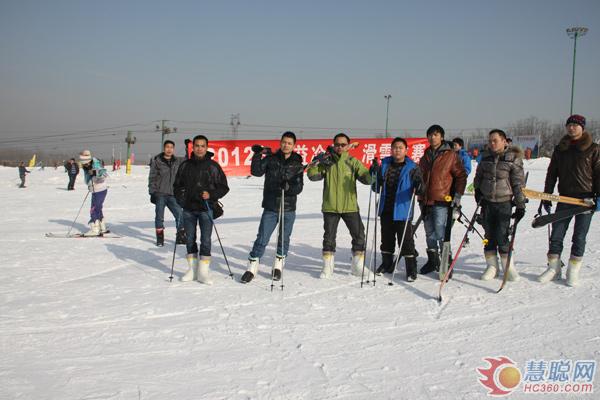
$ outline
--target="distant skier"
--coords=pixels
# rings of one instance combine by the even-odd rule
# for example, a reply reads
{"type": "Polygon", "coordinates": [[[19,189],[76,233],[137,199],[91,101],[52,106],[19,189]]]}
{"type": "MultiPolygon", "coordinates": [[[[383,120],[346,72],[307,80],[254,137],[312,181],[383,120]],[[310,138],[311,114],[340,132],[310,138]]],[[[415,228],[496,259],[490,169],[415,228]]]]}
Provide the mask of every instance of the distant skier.
{"type": "Polygon", "coordinates": [[[280,147],[276,153],[272,154],[270,149],[257,145],[252,146],[253,154],[251,168],[251,175],[259,177],[265,175],[262,204],[263,210],[257,236],[248,259],[248,268],[241,278],[242,282],[249,283],[257,274],[260,259],[263,255],[273,232],[279,223],[275,261],[273,269],[273,280],[280,280],[289,247],[290,238],[295,220],[296,214],[296,206],[297,196],[303,191],[303,172],[302,157],[293,151],[296,141],[296,134],[288,131],[281,136],[280,147]],[[283,244],[280,224],[282,190],[284,195],[283,226],[283,244]]]}
{"type": "Polygon", "coordinates": [[[23,161],[22,160],[19,164],[18,169],[19,175],[21,182],[19,188],[26,188],[25,184],[26,178],[26,174],[28,174],[31,172],[27,170],[23,161]]]}
{"type": "Polygon", "coordinates": [[[427,131],[427,137],[430,145],[425,152],[419,163],[425,185],[424,194],[419,198],[426,236],[428,262],[420,270],[420,274],[427,274],[440,269],[440,258],[439,253],[443,245],[448,217],[448,213],[453,209],[460,207],[461,198],[465,191],[467,178],[465,169],[459,155],[453,151],[452,144],[444,140],[445,130],[439,125],[431,125],[427,131]],[[453,198],[450,202],[446,200],[447,195],[453,198]]]}
{"type": "Polygon", "coordinates": [[[79,166],[76,162],[74,158],[69,159],[64,165],[65,171],[67,172],[69,179],[67,190],[74,190],[74,187],[77,175],[79,174],[79,166]]]}
{"type": "Polygon", "coordinates": [[[371,184],[373,191],[381,192],[378,214],[381,222],[381,245],[382,263],[377,270],[377,274],[386,273],[391,273],[395,270],[394,259],[394,252],[396,239],[399,247],[404,238],[399,254],[405,257],[406,277],[407,281],[411,282],[417,279],[417,264],[411,219],[416,201],[413,200],[412,209],[410,209],[413,192],[418,196],[422,194],[423,184],[421,172],[417,164],[407,155],[408,145],[405,139],[397,137],[391,143],[391,156],[382,159],[381,168],[374,162],[370,170],[372,174],[376,174],[377,180],[371,184]]]}
{"type": "Polygon", "coordinates": [[[365,259],[365,230],[360,215],[357,200],[356,184],[357,180],[366,185],[371,185],[371,176],[368,169],[357,159],[349,155],[350,138],[345,133],[338,133],[333,139],[333,150],[329,157],[323,161],[308,168],[307,175],[312,182],[324,179],[322,211],[324,220],[323,259],[323,268],[320,278],[330,278],[333,273],[337,230],[340,219],[344,221],[352,238],[352,263],[351,270],[354,275],[361,276],[365,259]]]}
{"type": "Polygon", "coordinates": [[[472,158],[464,148],[464,143],[463,139],[457,137],[452,140],[453,150],[457,152],[463,163],[467,176],[469,175],[472,169],[472,158]]]}
{"type": "Polygon", "coordinates": [[[151,203],[155,204],[155,221],[156,245],[160,247],[164,245],[164,211],[166,206],[170,210],[174,217],[176,222],[176,240],[177,244],[185,244],[185,232],[183,228],[182,217],[182,209],[177,202],[173,192],[173,187],[178,169],[183,160],[174,155],[175,146],[174,142],[170,140],[166,140],[163,145],[163,152],[152,158],[150,162],[149,183],[148,185],[151,203]]]}
{"type": "Polygon", "coordinates": [[[208,151],[208,138],[202,135],[196,135],[193,140],[193,152],[189,160],[185,160],[179,168],[174,185],[174,194],[179,204],[183,209],[183,222],[186,234],[187,260],[189,268],[181,280],[186,281],[197,280],[202,283],[212,284],[209,274],[209,269],[211,258],[211,241],[213,226],[213,219],[218,217],[216,211],[222,212],[217,201],[229,192],[226,176],[217,162],[211,159],[214,154],[208,151]],[[200,251],[196,242],[196,230],[198,224],[200,228],[200,251]],[[198,258],[198,252],[200,256],[200,262],[198,258]]]}
{"type": "MultiPolygon", "coordinates": [[[[566,122],[566,134],[554,149],[550,163],[547,170],[544,192],[552,194],[558,179],[558,194],[582,199],[594,197],[596,206],[594,211],[600,211],[600,146],[593,142],[592,136],[585,130],[586,120],[582,115],[570,115],[566,122]]],[[[572,241],[571,252],[566,275],[566,285],[575,287],[579,281],[579,274],[585,249],[587,235],[593,214],[589,213],[576,215],[572,241]]],[[[563,241],[572,218],[568,218],[553,223],[547,256],[548,262],[548,269],[539,277],[539,281],[544,283],[554,279],[560,279],[562,262],[560,258],[563,248],[563,241]]],[[[556,211],[567,210],[578,206],[562,203],[558,203],[556,211]]],[[[550,201],[543,201],[544,207],[549,214],[552,206],[550,201]]]]}
{"type": "Polygon", "coordinates": [[[477,167],[474,181],[475,199],[481,206],[481,214],[485,231],[485,237],[488,241],[484,248],[486,268],[481,276],[481,280],[491,280],[497,276],[499,268],[498,254],[499,252],[503,270],[509,269],[507,279],[511,281],[516,281],[520,278],[514,266],[514,257],[511,257],[510,266],[506,266],[509,250],[509,230],[512,216],[517,223],[524,217],[526,199],[522,192],[525,182],[523,167],[523,151],[517,146],[508,146],[505,132],[496,128],[489,133],[489,150],[482,154],[482,158],[477,167]],[[513,203],[517,208],[512,212],[513,203]]]}
{"type": "Polygon", "coordinates": [[[97,236],[107,232],[107,229],[103,213],[103,206],[107,193],[108,186],[107,184],[108,174],[106,170],[99,159],[93,158],[89,150],[85,150],[80,153],[79,157],[84,173],[85,182],[88,186],[88,190],[92,193],[89,224],[90,228],[88,232],[83,235],[88,236],[97,236]]]}

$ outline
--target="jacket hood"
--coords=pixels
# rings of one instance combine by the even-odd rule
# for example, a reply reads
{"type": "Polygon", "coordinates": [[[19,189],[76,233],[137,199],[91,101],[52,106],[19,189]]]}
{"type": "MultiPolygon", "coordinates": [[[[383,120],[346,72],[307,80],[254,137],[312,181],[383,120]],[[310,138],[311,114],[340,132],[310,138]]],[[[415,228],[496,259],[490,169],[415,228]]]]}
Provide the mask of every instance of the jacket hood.
{"type": "MultiPolygon", "coordinates": [[[[294,161],[302,163],[303,160],[301,156],[297,153],[293,151],[292,151],[291,155],[290,153],[289,161],[294,161]]],[[[274,154],[279,157],[283,160],[284,158],[284,156],[281,150],[279,150],[274,154]]]]}
{"type": "MultiPolygon", "coordinates": [[[[585,151],[593,144],[593,140],[590,134],[586,131],[584,131],[582,136],[575,144],[577,150],[581,151],[585,151]]],[[[567,151],[571,144],[571,138],[566,134],[560,141],[557,147],[559,151],[567,151]]]]}
{"type": "MultiPolygon", "coordinates": [[[[503,154],[512,155],[513,158],[522,158],[524,157],[524,153],[522,149],[518,146],[514,145],[512,146],[507,146],[503,152],[499,153],[499,154],[503,154]]],[[[482,157],[491,156],[493,156],[495,153],[488,149],[488,150],[482,152],[482,157]]]]}
{"type": "Polygon", "coordinates": [[[199,162],[207,160],[211,160],[214,156],[214,153],[207,151],[205,157],[202,159],[197,158],[193,152],[191,155],[191,156],[190,160],[199,162]]]}

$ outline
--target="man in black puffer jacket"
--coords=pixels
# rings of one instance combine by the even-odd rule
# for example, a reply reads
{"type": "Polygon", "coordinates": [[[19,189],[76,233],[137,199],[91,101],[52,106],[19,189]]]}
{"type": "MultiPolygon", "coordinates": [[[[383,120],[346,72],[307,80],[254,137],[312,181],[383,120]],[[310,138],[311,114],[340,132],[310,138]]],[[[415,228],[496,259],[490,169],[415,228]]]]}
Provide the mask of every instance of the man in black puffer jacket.
{"type": "Polygon", "coordinates": [[[273,280],[281,280],[281,274],[289,246],[289,242],[295,218],[297,196],[303,189],[303,172],[302,157],[293,151],[296,141],[295,133],[287,131],[283,134],[280,141],[280,149],[273,155],[269,149],[256,144],[252,148],[254,152],[251,165],[251,175],[259,177],[265,175],[265,179],[262,205],[263,211],[256,240],[250,253],[248,268],[242,277],[242,282],[247,283],[251,281],[257,273],[259,260],[263,256],[266,247],[275,228],[279,224],[275,264],[273,270],[273,280]],[[280,223],[282,194],[283,194],[283,243],[280,223]]]}
{"type": "Polygon", "coordinates": [[[208,139],[201,134],[193,138],[193,152],[191,158],[182,163],[176,175],[174,186],[174,194],[179,204],[183,209],[183,222],[187,238],[187,258],[189,270],[180,280],[185,281],[197,280],[210,285],[209,270],[211,251],[211,240],[213,225],[213,211],[217,206],[217,201],[228,193],[229,189],[226,177],[218,163],[212,160],[213,153],[208,152],[208,139]],[[196,225],[200,225],[200,262],[198,258],[198,247],[196,241],[196,225]]]}

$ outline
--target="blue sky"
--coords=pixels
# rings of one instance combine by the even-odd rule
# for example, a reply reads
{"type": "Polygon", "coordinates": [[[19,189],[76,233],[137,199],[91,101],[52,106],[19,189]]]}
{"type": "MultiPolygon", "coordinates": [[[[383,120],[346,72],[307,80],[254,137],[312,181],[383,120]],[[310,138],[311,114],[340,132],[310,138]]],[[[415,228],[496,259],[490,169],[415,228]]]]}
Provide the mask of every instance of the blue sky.
{"type": "Polygon", "coordinates": [[[337,130],[352,128],[353,134],[385,130],[385,94],[391,94],[389,124],[394,135],[439,123],[451,130],[497,127],[531,116],[562,122],[569,110],[573,42],[564,31],[570,26],[584,25],[591,30],[578,41],[575,111],[594,119],[600,119],[600,25],[600,1],[433,1],[411,2],[389,1],[223,1],[219,2],[85,1],[0,1],[0,139],[89,130],[133,124],[139,141],[157,141],[152,121],[167,118],[182,131],[223,135],[231,113],[240,113],[242,135],[249,138],[264,132],[267,136],[292,126],[305,135],[329,135],[337,130]],[[220,122],[224,125],[210,125],[192,121],[220,122]],[[301,127],[324,127],[332,130],[317,130],[301,127]],[[251,125],[276,125],[271,128],[251,125]]]}

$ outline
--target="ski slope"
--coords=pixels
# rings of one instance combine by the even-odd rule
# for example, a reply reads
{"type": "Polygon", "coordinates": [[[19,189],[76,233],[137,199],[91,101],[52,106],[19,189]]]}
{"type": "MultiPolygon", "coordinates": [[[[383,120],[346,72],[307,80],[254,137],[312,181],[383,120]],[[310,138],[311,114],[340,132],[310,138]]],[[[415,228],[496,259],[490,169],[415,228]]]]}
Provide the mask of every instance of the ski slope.
{"type": "MultiPolygon", "coordinates": [[[[3,212],[0,237],[2,283],[0,289],[0,399],[478,399],[488,397],[475,369],[485,366],[484,357],[508,356],[522,369],[528,359],[600,360],[600,225],[596,216],[592,222],[579,288],[567,288],[562,281],[541,285],[535,279],[546,267],[547,230],[529,227],[538,204],[532,202],[518,232],[515,261],[522,278],[496,295],[501,280],[479,281],[484,265],[481,242],[476,235],[457,261],[454,277],[445,288],[443,304],[436,302],[438,282],[433,274],[406,284],[403,263],[392,287],[388,285],[389,275],[378,277],[375,285],[360,286],[360,280],[350,275],[350,237],[344,225],[340,224],[334,278],[320,281],[322,228],[321,201],[322,182],[305,181],[304,192],[299,196],[297,217],[283,279],[284,291],[278,286],[271,292],[270,270],[273,262],[275,236],[261,262],[258,277],[248,285],[239,284],[261,215],[262,178],[229,178],[230,192],[223,200],[225,215],[216,222],[235,280],[230,279],[217,238],[213,235],[212,286],[177,281],[186,270],[185,246],[177,246],[174,281],[169,283],[174,234],[173,219],[167,210],[166,247],[154,246],[154,209],[147,193],[147,167],[135,166],[131,176],[112,172],[104,213],[110,229],[123,238],[46,239],[45,232],[67,232],[87,191],[80,174],[74,191],[65,191],[68,179],[63,169],[34,170],[27,178],[28,188],[19,190],[17,168],[0,167],[0,202],[3,212]]],[[[530,188],[542,189],[548,159],[526,161],[530,188]]],[[[368,186],[359,186],[359,200],[365,225],[369,195],[368,186]]],[[[73,229],[85,231],[89,212],[89,197],[73,229]]],[[[419,269],[426,260],[423,227],[418,231],[419,269]]],[[[475,206],[473,196],[464,196],[464,212],[471,216],[475,206]]],[[[458,225],[453,232],[453,252],[466,229],[458,225]]],[[[566,262],[570,246],[570,228],[562,260],[566,262]]],[[[515,390],[510,398],[537,398],[515,390]]],[[[566,395],[538,395],[545,399],[562,398],[566,395]]],[[[567,398],[598,398],[598,393],[567,398]]]]}

